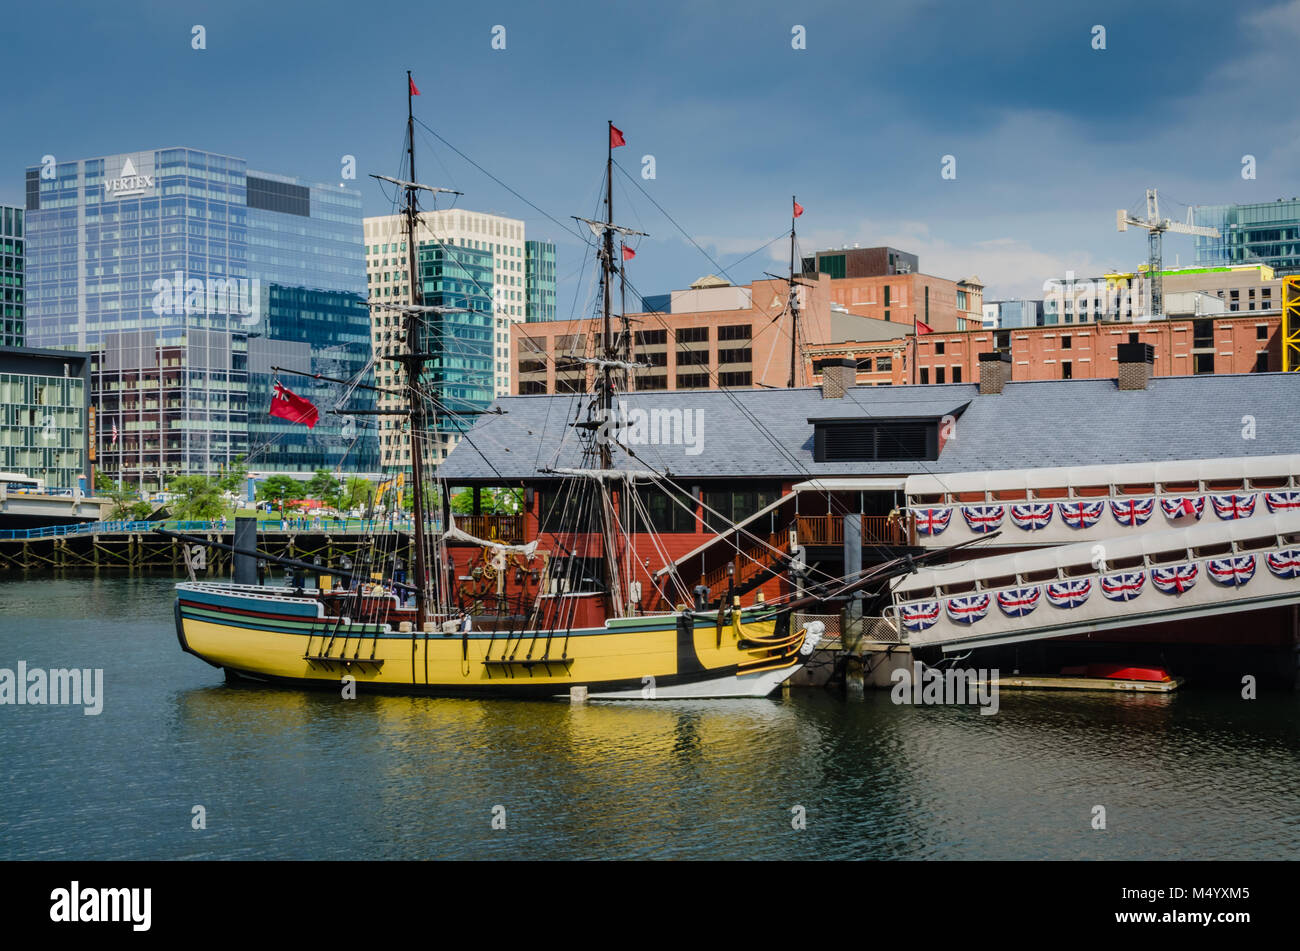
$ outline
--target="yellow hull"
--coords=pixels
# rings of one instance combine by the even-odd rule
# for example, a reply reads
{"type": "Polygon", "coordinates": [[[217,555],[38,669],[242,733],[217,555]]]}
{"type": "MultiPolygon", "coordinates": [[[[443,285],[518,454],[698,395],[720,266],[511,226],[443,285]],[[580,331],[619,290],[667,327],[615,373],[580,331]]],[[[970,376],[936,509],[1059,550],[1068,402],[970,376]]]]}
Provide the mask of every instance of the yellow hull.
{"type": "Polygon", "coordinates": [[[282,589],[195,583],[178,585],[177,630],[183,648],[211,664],[250,677],[295,684],[338,685],[351,676],[359,689],[462,695],[554,696],[567,694],[572,686],[586,686],[593,697],[634,698],[761,696],[770,692],[803,663],[804,632],[778,635],[775,620],[748,621],[735,614],[719,625],[712,616],[666,615],[610,620],[604,627],[555,632],[399,632],[386,625],[362,624],[325,616],[318,600],[290,596],[282,589]]]}

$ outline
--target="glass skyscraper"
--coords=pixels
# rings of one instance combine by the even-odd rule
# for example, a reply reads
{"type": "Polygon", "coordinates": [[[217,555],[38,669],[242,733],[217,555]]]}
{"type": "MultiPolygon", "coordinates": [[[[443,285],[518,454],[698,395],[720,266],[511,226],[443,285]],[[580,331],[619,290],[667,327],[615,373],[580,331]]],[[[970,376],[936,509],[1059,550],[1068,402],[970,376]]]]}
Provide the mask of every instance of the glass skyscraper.
{"type": "Polygon", "coordinates": [[[441,403],[437,424],[439,443],[448,443],[448,434],[464,433],[474,418],[460,415],[462,411],[487,409],[495,395],[493,252],[489,250],[447,245],[437,242],[422,242],[417,250],[424,302],[431,305],[462,309],[468,313],[428,314],[425,325],[428,336],[420,349],[437,355],[427,363],[424,377],[432,393],[441,403]]]}
{"type": "Polygon", "coordinates": [[[554,243],[529,239],[525,243],[525,279],[527,296],[526,321],[554,320],[556,315],[555,305],[556,295],[556,251],[554,243]]]}
{"type": "Polygon", "coordinates": [[[23,209],[0,205],[0,346],[24,346],[24,254],[23,209]]]}
{"type": "MultiPolygon", "coordinates": [[[[178,147],[73,161],[27,169],[27,341],[34,345],[92,350],[92,403],[98,407],[99,468],[148,490],[160,488],[171,474],[212,473],[242,454],[252,469],[309,472],[320,467],[377,470],[377,444],[369,416],[347,419],[331,415],[343,388],[285,374],[283,384],[317,404],[322,416],[313,430],[268,417],[275,366],[351,379],[367,371],[370,352],[359,193],[248,170],[244,159],[178,147]]],[[[364,408],[366,401],[354,392],[346,405],[364,408]]]]}
{"type": "Polygon", "coordinates": [[[1300,198],[1245,204],[1193,206],[1193,220],[1196,225],[1216,228],[1220,233],[1220,238],[1196,237],[1197,261],[1198,266],[1221,266],[1259,263],[1271,267],[1279,275],[1300,273],[1300,198]]]}

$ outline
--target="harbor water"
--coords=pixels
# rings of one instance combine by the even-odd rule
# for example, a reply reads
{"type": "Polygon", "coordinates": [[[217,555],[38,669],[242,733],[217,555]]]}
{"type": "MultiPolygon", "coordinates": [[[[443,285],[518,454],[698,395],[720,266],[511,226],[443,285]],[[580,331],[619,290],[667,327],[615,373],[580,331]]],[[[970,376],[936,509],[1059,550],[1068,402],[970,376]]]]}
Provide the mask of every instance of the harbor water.
{"type": "Polygon", "coordinates": [[[0,667],[103,669],[102,713],[88,717],[80,706],[0,704],[0,859],[457,859],[610,858],[1279,859],[1300,857],[1300,696],[1272,691],[1247,701],[1234,691],[1188,689],[1168,695],[1003,692],[996,715],[981,715],[978,706],[897,706],[883,690],[856,702],[816,689],[747,701],[589,703],[445,700],[226,685],[222,672],[179,650],[172,619],[174,578],[99,575],[0,581],[0,667]]]}

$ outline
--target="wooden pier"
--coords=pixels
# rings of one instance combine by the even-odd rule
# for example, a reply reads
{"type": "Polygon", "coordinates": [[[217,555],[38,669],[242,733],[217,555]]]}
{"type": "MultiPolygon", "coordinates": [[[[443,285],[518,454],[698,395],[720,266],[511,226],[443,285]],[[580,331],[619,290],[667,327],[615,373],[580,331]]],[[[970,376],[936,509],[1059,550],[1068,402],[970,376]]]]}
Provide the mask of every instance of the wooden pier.
{"type": "MultiPolygon", "coordinates": [[[[71,534],[44,538],[0,539],[0,576],[25,572],[71,569],[107,569],[185,573],[187,561],[186,543],[145,529],[71,534]]],[[[257,537],[258,550],[269,555],[313,562],[320,557],[322,564],[334,566],[345,556],[355,562],[373,551],[410,560],[411,535],[398,531],[373,534],[356,531],[320,529],[260,531],[257,537]]],[[[231,576],[234,555],[215,548],[207,550],[196,575],[210,578],[231,576]]],[[[233,525],[226,530],[192,531],[193,535],[207,541],[234,544],[233,525]]],[[[272,575],[279,575],[280,569],[270,568],[272,575]]]]}

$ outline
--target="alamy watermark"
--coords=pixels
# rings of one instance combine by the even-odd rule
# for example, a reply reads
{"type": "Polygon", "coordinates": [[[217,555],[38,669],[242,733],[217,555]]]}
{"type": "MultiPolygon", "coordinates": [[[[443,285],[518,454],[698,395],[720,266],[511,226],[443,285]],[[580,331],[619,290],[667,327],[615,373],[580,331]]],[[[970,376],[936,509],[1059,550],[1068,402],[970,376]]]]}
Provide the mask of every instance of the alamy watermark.
{"type": "Polygon", "coordinates": [[[251,326],[259,322],[260,279],[228,278],[186,279],[181,271],[176,271],[171,279],[159,278],[150,286],[155,295],[150,306],[156,315],[194,314],[239,316],[244,326],[251,326]]]}
{"type": "Polygon", "coordinates": [[[151,901],[152,893],[150,888],[103,888],[83,887],[74,879],[68,888],[54,889],[51,893],[50,920],[57,923],[97,922],[130,922],[134,931],[141,932],[151,930],[151,901]]]}
{"type": "Polygon", "coordinates": [[[28,668],[26,661],[19,661],[16,670],[0,667],[0,705],[79,705],[83,707],[83,714],[89,716],[99,715],[103,708],[103,669],[58,669],[28,668]]]}
{"type": "Polygon", "coordinates": [[[993,715],[999,711],[999,695],[997,681],[1000,672],[996,669],[950,668],[943,670],[915,661],[911,669],[903,667],[891,672],[891,701],[897,704],[932,705],[979,705],[981,715],[993,715]]]}
{"type": "Polygon", "coordinates": [[[685,455],[692,456],[699,455],[703,450],[704,411],[700,409],[662,408],[645,409],[629,406],[622,399],[608,414],[598,409],[596,418],[600,425],[597,431],[597,440],[604,444],[614,441],[626,446],[663,445],[685,446],[685,455]]]}

